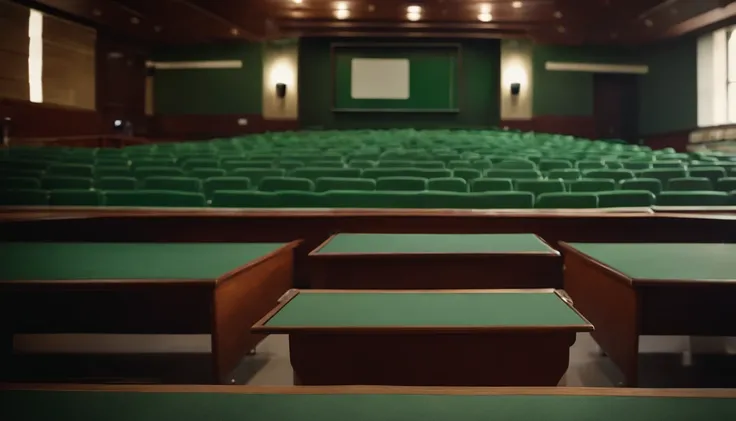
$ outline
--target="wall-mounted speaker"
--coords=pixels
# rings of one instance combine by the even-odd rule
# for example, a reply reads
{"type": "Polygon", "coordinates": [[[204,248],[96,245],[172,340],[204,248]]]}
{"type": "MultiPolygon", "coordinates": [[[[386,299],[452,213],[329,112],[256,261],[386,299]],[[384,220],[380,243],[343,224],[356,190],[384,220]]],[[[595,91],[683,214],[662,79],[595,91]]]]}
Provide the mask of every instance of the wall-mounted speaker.
{"type": "Polygon", "coordinates": [[[510,85],[510,89],[511,95],[515,96],[519,95],[520,91],[520,87],[521,87],[520,83],[513,83],[510,85]]]}
{"type": "Polygon", "coordinates": [[[286,95],[287,89],[287,85],[283,83],[277,83],[276,86],[276,94],[278,98],[283,99],[286,95]]]}

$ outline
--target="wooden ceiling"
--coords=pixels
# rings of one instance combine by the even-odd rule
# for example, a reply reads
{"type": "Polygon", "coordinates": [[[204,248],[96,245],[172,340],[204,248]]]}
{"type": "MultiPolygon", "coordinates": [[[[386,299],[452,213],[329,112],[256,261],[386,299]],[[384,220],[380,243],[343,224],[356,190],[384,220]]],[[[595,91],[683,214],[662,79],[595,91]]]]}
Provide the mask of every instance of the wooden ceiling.
{"type": "Polygon", "coordinates": [[[185,44],[237,39],[263,40],[305,36],[364,37],[405,37],[529,38],[539,42],[566,44],[592,43],[599,44],[638,44],[681,35],[708,26],[736,19],[736,1],[730,0],[419,0],[412,1],[394,0],[60,0],[29,0],[23,2],[51,8],[127,37],[157,44],[185,44]],[[408,20],[407,9],[410,5],[422,7],[419,19],[415,21],[408,20]],[[481,22],[479,14],[490,6],[490,22],[481,22]],[[337,19],[336,10],[341,8],[347,10],[345,19],[337,19]]]}

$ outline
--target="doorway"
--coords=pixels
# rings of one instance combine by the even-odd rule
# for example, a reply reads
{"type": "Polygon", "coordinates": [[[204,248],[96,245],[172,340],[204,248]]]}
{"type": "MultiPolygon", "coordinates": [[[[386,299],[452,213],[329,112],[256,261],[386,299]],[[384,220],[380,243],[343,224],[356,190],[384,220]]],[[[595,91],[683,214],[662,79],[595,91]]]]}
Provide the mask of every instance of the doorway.
{"type": "Polygon", "coordinates": [[[632,143],[638,143],[638,79],[636,75],[603,73],[595,73],[594,78],[594,109],[596,125],[596,131],[598,139],[622,139],[632,143]]]}

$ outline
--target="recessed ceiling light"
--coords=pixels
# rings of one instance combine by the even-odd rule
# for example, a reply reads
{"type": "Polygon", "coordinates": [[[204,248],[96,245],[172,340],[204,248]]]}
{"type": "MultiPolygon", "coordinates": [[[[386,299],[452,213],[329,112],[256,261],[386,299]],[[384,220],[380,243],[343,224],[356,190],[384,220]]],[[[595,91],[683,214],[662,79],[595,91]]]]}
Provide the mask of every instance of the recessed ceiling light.
{"type": "Polygon", "coordinates": [[[375,11],[375,6],[373,4],[369,4],[368,7],[368,11],[371,12],[375,11]]]}
{"type": "Polygon", "coordinates": [[[480,20],[482,22],[490,22],[492,19],[492,15],[489,13],[480,13],[478,16],[478,20],[480,20]]]}
{"type": "Polygon", "coordinates": [[[522,7],[522,5],[523,5],[521,1],[516,1],[512,2],[512,7],[517,9],[522,7]]]}
{"type": "Polygon", "coordinates": [[[412,5],[407,7],[407,13],[415,14],[419,14],[423,11],[422,10],[421,6],[416,5],[412,5]]]}
{"type": "Polygon", "coordinates": [[[232,28],[230,31],[231,35],[236,36],[240,35],[238,34],[240,33],[238,28],[232,28]]]}
{"type": "Polygon", "coordinates": [[[335,16],[337,19],[342,20],[347,19],[350,15],[350,11],[346,9],[339,9],[335,11],[335,16]]]}
{"type": "Polygon", "coordinates": [[[563,14],[561,13],[563,12],[557,11],[553,13],[554,17],[558,19],[562,18],[563,14]]]}
{"type": "Polygon", "coordinates": [[[566,32],[566,28],[563,26],[558,26],[557,30],[561,33],[565,33],[566,32]]]}
{"type": "Polygon", "coordinates": [[[645,26],[650,27],[654,26],[653,25],[653,21],[649,19],[646,19],[644,22],[645,26]]]}
{"type": "Polygon", "coordinates": [[[348,4],[345,2],[339,2],[335,3],[335,9],[338,10],[347,10],[348,8],[348,4]]]}
{"type": "Polygon", "coordinates": [[[492,6],[488,3],[483,3],[479,5],[479,10],[481,14],[487,14],[491,13],[492,6]]]}
{"type": "Polygon", "coordinates": [[[411,21],[417,21],[421,19],[421,15],[420,13],[410,12],[411,13],[407,13],[407,19],[411,21]]]}
{"type": "Polygon", "coordinates": [[[136,24],[140,23],[140,19],[136,17],[131,17],[130,20],[131,23],[135,25],[138,25],[136,24]]]}

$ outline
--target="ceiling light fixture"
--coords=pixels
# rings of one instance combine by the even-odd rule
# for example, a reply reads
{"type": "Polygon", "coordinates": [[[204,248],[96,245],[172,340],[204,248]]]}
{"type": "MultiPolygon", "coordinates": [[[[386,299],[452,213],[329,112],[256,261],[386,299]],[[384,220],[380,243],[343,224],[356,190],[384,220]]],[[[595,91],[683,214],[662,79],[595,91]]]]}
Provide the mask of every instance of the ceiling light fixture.
{"type": "Polygon", "coordinates": [[[492,15],[489,13],[480,13],[478,16],[478,20],[482,22],[490,22],[492,19],[492,15]]]}
{"type": "Polygon", "coordinates": [[[491,8],[492,8],[491,4],[487,3],[483,3],[479,5],[479,10],[481,14],[490,14],[491,12],[491,8]]]}
{"type": "Polygon", "coordinates": [[[335,17],[340,20],[342,20],[347,19],[350,15],[350,14],[349,10],[345,9],[339,9],[335,11],[335,17]]]}
{"type": "Polygon", "coordinates": [[[407,7],[407,13],[410,14],[421,14],[422,12],[422,7],[417,5],[412,5],[407,7]]]}
{"type": "Polygon", "coordinates": [[[520,1],[516,1],[512,2],[512,7],[517,9],[522,7],[523,5],[524,4],[520,1]]]}
{"type": "Polygon", "coordinates": [[[232,28],[230,31],[231,35],[236,36],[240,35],[238,34],[240,33],[238,28],[232,28]]]}

